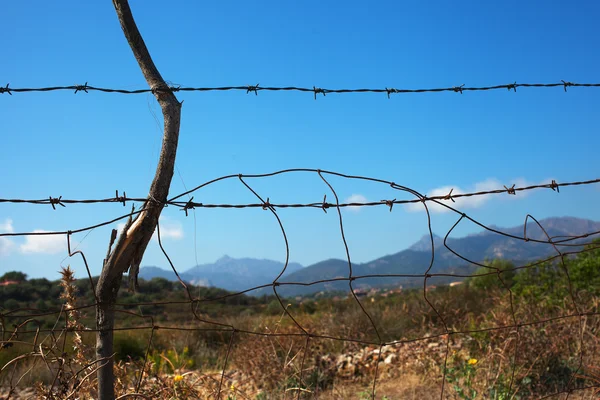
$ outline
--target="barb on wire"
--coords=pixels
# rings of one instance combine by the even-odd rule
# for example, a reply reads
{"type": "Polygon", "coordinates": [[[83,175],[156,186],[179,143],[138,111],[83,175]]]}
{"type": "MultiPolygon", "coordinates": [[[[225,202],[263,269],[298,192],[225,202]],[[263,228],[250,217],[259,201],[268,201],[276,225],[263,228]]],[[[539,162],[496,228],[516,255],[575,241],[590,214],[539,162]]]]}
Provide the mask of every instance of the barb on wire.
{"type": "Polygon", "coordinates": [[[246,92],[247,94],[254,91],[255,95],[258,95],[259,85],[258,83],[254,86],[249,85],[246,92]]]}
{"type": "Polygon", "coordinates": [[[12,95],[11,90],[9,87],[9,83],[8,85],[7,83],[5,87],[0,87],[0,94],[9,93],[7,94],[12,95]]]}
{"type": "Polygon", "coordinates": [[[187,203],[182,207],[182,211],[184,211],[187,218],[188,214],[188,210],[193,209],[195,209],[195,207],[193,203],[193,196],[191,196],[187,203]]]}
{"type": "Polygon", "coordinates": [[[510,188],[506,186],[503,187],[506,189],[506,190],[508,194],[512,195],[516,195],[515,186],[515,184],[513,184],[510,188]]]}
{"type": "Polygon", "coordinates": [[[392,212],[393,206],[397,200],[395,198],[392,200],[381,200],[382,203],[386,203],[384,204],[389,207],[389,211],[392,212]]]}
{"type": "Polygon", "coordinates": [[[462,84],[462,85],[454,87],[453,89],[455,92],[459,92],[462,96],[463,92],[463,89],[465,85],[466,84],[462,84]]]}
{"type": "Polygon", "coordinates": [[[125,191],[123,191],[123,196],[119,196],[119,192],[120,191],[116,190],[115,199],[116,202],[122,203],[123,206],[126,206],[127,196],[125,191]]]}
{"type": "Polygon", "coordinates": [[[86,93],[88,93],[88,84],[87,82],[83,85],[76,85],[75,87],[75,91],[74,93],[76,94],[80,91],[82,91],[86,93]]]}
{"type": "Polygon", "coordinates": [[[62,196],[57,197],[59,198],[54,198],[50,196],[49,197],[49,203],[55,211],[56,209],[55,205],[59,205],[63,207],[66,207],[64,203],[61,201],[62,197],[62,196]]]}

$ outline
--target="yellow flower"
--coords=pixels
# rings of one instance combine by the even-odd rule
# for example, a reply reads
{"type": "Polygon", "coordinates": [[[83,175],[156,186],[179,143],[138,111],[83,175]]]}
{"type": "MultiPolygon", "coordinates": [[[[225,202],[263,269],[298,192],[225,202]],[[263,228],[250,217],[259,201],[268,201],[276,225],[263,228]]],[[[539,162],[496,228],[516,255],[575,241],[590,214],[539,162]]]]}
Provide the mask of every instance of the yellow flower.
{"type": "Polygon", "coordinates": [[[468,361],[469,366],[470,365],[474,365],[477,364],[478,360],[473,358],[470,358],[468,361]]]}
{"type": "Polygon", "coordinates": [[[235,391],[235,385],[232,383],[230,387],[231,392],[232,391],[235,391]]]}
{"type": "Polygon", "coordinates": [[[179,382],[183,380],[183,376],[178,374],[173,377],[174,382],[179,382]]]}

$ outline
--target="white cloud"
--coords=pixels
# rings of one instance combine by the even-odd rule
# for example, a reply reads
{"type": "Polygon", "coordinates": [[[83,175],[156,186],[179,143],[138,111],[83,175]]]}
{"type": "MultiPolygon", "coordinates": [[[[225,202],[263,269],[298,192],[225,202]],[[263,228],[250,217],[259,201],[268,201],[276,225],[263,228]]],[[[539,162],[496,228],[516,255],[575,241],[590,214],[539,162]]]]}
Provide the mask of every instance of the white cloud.
{"type": "MultiPolygon", "coordinates": [[[[24,254],[29,254],[33,253],[42,254],[56,254],[67,250],[66,240],[65,235],[31,235],[26,237],[25,242],[19,246],[20,252],[24,254]]],[[[40,230],[34,230],[33,233],[42,233],[48,231],[40,230]]]]}
{"type": "Polygon", "coordinates": [[[15,245],[13,241],[5,237],[0,237],[0,256],[6,256],[10,254],[13,250],[15,245]]]}
{"type": "MultiPolygon", "coordinates": [[[[520,178],[511,181],[510,184],[502,183],[496,179],[491,178],[480,182],[476,183],[466,190],[456,186],[445,186],[434,189],[427,193],[427,197],[435,197],[448,195],[452,189],[452,196],[465,193],[491,191],[500,189],[504,189],[505,185],[509,188],[514,184],[516,188],[532,185],[524,179],[520,178]]],[[[445,200],[437,200],[459,210],[472,209],[481,207],[489,201],[498,196],[490,195],[480,195],[478,196],[454,198],[454,203],[451,199],[445,200]]],[[[430,212],[442,213],[450,211],[449,209],[434,202],[426,202],[430,212]]],[[[425,210],[424,206],[420,203],[411,203],[406,205],[406,209],[411,212],[417,212],[425,210]]],[[[528,192],[519,192],[514,196],[507,196],[511,199],[521,199],[526,196],[528,192]]],[[[544,181],[545,184],[550,181],[544,181]]]]}
{"type": "MultiPolygon", "coordinates": [[[[179,240],[183,238],[184,236],[183,228],[181,222],[171,219],[167,217],[162,216],[159,218],[160,226],[161,240],[168,239],[179,240]]],[[[153,235],[153,240],[158,240],[157,235],[157,231],[155,231],[153,235]]]]}
{"type": "Polygon", "coordinates": [[[12,219],[8,218],[3,221],[5,222],[0,223],[0,232],[3,233],[14,233],[13,223],[12,219]]]}
{"type": "MultiPolygon", "coordinates": [[[[347,198],[344,202],[345,203],[367,203],[368,201],[366,197],[360,194],[353,194],[347,198]]],[[[349,211],[357,212],[360,211],[361,207],[359,206],[349,206],[345,208],[349,211]]]]}
{"type": "MultiPolygon", "coordinates": [[[[8,255],[14,250],[15,244],[9,237],[0,237],[0,256],[4,256],[8,255]]],[[[11,219],[7,218],[2,222],[0,224],[0,233],[14,233],[14,230],[11,219]]]]}

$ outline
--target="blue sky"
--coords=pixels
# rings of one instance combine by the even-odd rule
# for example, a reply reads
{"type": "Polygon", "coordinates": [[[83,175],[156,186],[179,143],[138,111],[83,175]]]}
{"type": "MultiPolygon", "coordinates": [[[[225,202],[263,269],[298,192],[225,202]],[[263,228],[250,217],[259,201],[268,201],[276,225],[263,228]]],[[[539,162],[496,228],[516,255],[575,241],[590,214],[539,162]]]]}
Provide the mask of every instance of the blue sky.
{"type": "MultiPolygon", "coordinates": [[[[166,80],[185,86],[253,85],[353,88],[481,86],[517,82],[600,82],[599,2],[396,2],[315,1],[293,2],[174,2],[133,0],[130,7],[157,66],[166,80]]],[[[272,172],[284,168],[318,168],[390,180],[428,194],[450,187],[464,191],[506,186],[598,178],[600,90],[589,88],[520,89],[515,93],[507,91],[394,95],[389,101],[384,94],[331,94],[314,100],[311,93],[177,93],[184,103],[176,174],[171,188],[172,195],[224,174],[272,172]]],[[[0,198],[104,198],[124,189],[129,196],[145,197],[155,169],[162,133],[159,107],[151,95],[53,92],[0,95],[2,162],[0,198]]],[[[0,68],[0,83],[20,87],[84,84],[132,89],[147,87],[122,33],[110,1],[20,2],[3,2],[0,38],[4,56],[0,68]]],[[[197,210],[187,218],[182,212],[168,207],[162,220],[165,247],[180,271],[225,255],[285,259],[285,247],[274,217],[264,210],[197,210]]],[[[483,223],[505,226],[521,225],[528,212],[539,218],[567,215],[599,220],[600,189],[593,187],[562,189],[560,195],[547,189],[513,197],[506,195],[459,203],[460,208],[483,223]]],[[[405,207],[344,210],[344,222],[352,259],[361,262],[404,249],[427,232],[425,214],[405,207]]],[[[279,211],[290,240],[291,260],[307,265],[330,257],[345,257],[336,214],[308,209],[279,211]]],[[[5,232],[74,229],[106,220],[126,212],[122,205],[71,205],[54,211],[51,207],[0,203],[0,229],[5,232]]],[[[65,260],[65,237],[47,238],[3,238],[0,242],[0,272],[16,269],[34,276],[56,277],[60,266],[70,264],[83,275],[80,259],[65,260]]],[[[316,174],[291,174],[281,177],[248,181],[262,196],[274,202],[311,202],[334,198],[316,174]]],[[[235,179],[195,192],[194,201],[228,203],[255,202],[254,196],[235,179]]],[[[400,197],[389,187],[331,178],[340,198],[379,200],[400,197]]],[[[112,226],[73,236],[87,256],[94,274],[98,274],[112,226]]],[[[458,217],[448,213],[434,213],[433,229],[443,235],[458,217]]],[[[151,243],[142,264],[168,267],[155,242],[151,243]]],[[[467,223],[456,231],[461,236],[478,230],[467,223]]]]}

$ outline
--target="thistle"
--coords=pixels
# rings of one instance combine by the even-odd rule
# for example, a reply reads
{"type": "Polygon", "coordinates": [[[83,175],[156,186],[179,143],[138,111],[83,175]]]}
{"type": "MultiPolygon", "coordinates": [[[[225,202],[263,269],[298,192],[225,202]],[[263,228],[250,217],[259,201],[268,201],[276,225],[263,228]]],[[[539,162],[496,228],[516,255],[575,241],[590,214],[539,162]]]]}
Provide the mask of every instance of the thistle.
{"type": "Polygon", "coordinates": [[[61,299],[65,300],[64,308],[67,320],[66,322],[68,330],[73,330],[73,348],[75,352],[74,362],[82,366],[90,364],[85,355],[87,349],[82,340],[79,330],[85,329],[84,325],[80,322],[82,316],[80,312],[77,308],[77,288],[74,283],[75,282],[74,271],[68,266],[65,268],[63,267],[60,272],[61,276],[60,285],[63,290],[60,296],[61,299]]]}

